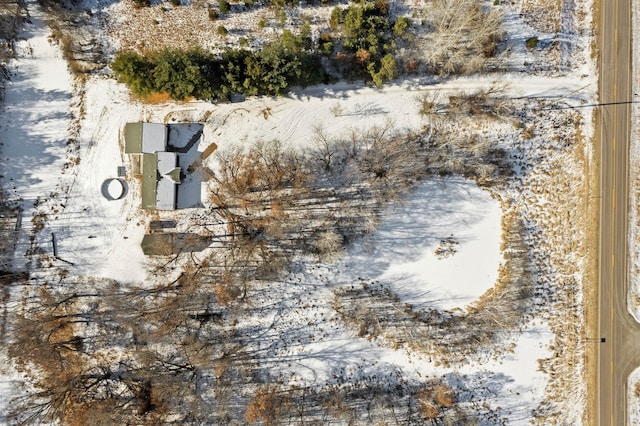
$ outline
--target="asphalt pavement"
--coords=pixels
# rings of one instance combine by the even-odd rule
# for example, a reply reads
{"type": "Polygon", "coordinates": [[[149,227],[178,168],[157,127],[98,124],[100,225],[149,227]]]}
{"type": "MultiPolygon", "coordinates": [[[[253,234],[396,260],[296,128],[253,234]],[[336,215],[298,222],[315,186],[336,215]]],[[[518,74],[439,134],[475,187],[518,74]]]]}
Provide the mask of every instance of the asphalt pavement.
{"type": "Polygon", "coordinates": [[[606,340],[599,344],[598,390],[599,402],[598,416],[600,426],[626,426],[627,412],[627,380],[630,373],[640,365],[640,326],[627,311],[628,269],[629,154],[629,148],[632,92],[631,85],[631,0],[606,0],[601,2],[600,42],[599,57],[600,74],[599,89],[600,96],[601,168],[600,245],[599,263],[600,267],[599,302],[599,335],[606,340]]]}

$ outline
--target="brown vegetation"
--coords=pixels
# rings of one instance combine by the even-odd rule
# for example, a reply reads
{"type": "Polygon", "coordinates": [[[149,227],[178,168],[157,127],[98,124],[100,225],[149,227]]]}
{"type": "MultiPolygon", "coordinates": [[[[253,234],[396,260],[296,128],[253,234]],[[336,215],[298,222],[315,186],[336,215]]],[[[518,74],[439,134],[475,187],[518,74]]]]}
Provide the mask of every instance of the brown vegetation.
{"type": "Polygon", "coordinates": [[[433,30],[417,36],[416,41],[417,46],[414,53],[410,52],[403,62],[410,63],[413,59],[425,65],[428,71],[442,75],[477,72],[484,68],[488,60],[496,55],[498,42],[503,38],[502,15],[495,9],[486,9],[482,7],[480,2],[473,0],[435,0],[419,11],[419,16],[433,30]]]}

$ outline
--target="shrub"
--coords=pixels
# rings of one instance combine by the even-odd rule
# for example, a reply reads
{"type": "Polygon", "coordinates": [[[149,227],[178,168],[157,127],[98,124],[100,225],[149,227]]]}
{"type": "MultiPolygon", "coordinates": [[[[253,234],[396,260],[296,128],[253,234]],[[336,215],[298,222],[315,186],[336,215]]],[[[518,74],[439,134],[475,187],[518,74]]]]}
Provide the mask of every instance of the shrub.
{"type": "Polygon", "coordinates": [[[143,97],[158,92],[167,92],[172,99],[181,100],[191,97],[206,99],[211,98],[211,91],[209,82],[210,78],[204,71],[212,60],[212,56],[199,49],[195,49],[188,51],[166,49],[146,57],[130,52],[122,52],[117,55],[112,64],[112,68],[118,80],[126,84],[135,95],[143,97]]]}
{"type": "Polygon", "coordinates": [[[329,55],[332,53],[334,45],[331,35],[327,33],[320,34],[319,45],[321,53],[325,55],[329,55]]]}
{"type": "Polygon", "coordinates": [[[230,11],[230,5],[228,1],[229,0],[218,0],[218,6],[221,14],[222,13],[229,13],[230,11]]]}
{"type": "Polygon", "coordinates": [[[144,96],[149,94],[154,91],[149,78],[154,65],[145,58],[133,52],[122,52],[117,54],[111,66],[119,81],[125,83],[133,93],[139,96],[144,96]]]}
{"type": "Polygon", "coordinates": [[[360,49],[356,52],[355,57],[357,62],[363,64],[368,64],[371,58],[371,55],[369,51],[365,49],[360,49]]]}
{"type": "Polygon", "coordinates": [[[406,31],[410,23],[408,18],[406,17],[399,17],[396,21],[393,27],[393,31],[395,35],[399,37],[403,37],[406,33],[406,31]]]}
{"type": "Polygon", "coordinates": [[[332,9],[332,11],[330,17],[330,28],[333,30],[337,30],[343,19],[343,12],[341,8],[337,6],[332,9]]]}
{"type": "Polygon", "coordinates": [[[385,81],[388,81],[394,79],[397,71],[395,57],[391,54],[387,54],[382,58],[379,69],[376,72],[374,63],[369,63],[368,70],[371,77],[374,83],[377,87],[381,87],[385,81]]]}
{"type": "Polygon", "coordinates": [[[525,43],[527,48],[530,49],[534,49],[538,47],[539,41],[539,40],[537,36],[533,36],[533,37],[528,38],[525,43]]]}
{"type": "Polygon", "coordinates": [[[215,9],[210,7],[208,10],[208,14],[209,20],[214,21],[216,21],[219,17],[219,12],[215,9]]]}
{"type": "Polygon", "coordinates": [[[216,31],[218,32],[216,33],[222,36],[227,36],[228,34],[228,30],[223,26],[218,26],[216,31]]]}
{"type": "Polygon", "coordinates": [[[284,26],[286,23],[287,16],[285,10],[283,9],[279,9],[276,15],[276,17],[277,21],[280,26],[284,26]]]}

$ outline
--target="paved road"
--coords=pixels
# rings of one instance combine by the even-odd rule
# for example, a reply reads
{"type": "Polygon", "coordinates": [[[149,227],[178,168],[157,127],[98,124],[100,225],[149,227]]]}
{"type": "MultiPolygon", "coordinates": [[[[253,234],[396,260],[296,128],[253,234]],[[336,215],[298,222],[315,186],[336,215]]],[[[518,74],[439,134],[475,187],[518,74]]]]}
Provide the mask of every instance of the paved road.
{"type": "Polygon", "coordinates": [[[607,341],[599,344],[599,369],[598,376],[599,398],[599,426],[621,426],[626,424],[627,410],[627,389],[626,382],[629,374],[640,365],[640,326],[627,311],[627,265],[628,193],[629,189],[628,166],[630,127],[631,73],[631,0],[608,0],[600,2],[602,9],[600,28],[600,77],[599,88],[602,106],[600,110],[601,156],[600,266],[599,317],[600,335],[607,341]]]}

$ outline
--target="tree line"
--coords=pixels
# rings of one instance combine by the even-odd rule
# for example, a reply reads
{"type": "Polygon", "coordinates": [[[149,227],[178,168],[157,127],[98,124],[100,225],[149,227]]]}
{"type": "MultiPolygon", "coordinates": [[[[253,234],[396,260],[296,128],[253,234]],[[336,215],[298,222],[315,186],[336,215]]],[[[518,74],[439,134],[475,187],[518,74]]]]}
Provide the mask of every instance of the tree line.
{"type": "Polygon", "coordinates": [[[190,50],[166,49],[146,55],[142,55],[132,52],[119,52],[112,63],[112,68],[118,79],[127,85],[135,95],[143,97],[152,93],[167,92],[174,100],[183,100],[188,98],[209,99],[227,98],[231,94],[236,93],[248,95],[280,95],[291,85],[318,84],[328,78],[320,63],[320,56],[304,50],[306,42],[304,37],[296,36],[286,30],[278,41],[266,45],[257,52],[241,49],[228,49],[219,57],[196,47],[190,50]]]}
{"type": "Polygon", "coordinates": [[[332,13],[331,26],[335,33],[322,34],[316,47],[312,41],[310,24],[303,25],[298,36],[285,29],[277,41],[266,44],[258,51],[234,48],[227,49],[220,55],[214,55],[201,48],[187,50],[167,49],[146,54],[124,51],[117,54],[112,64],[112,68],[118,80],[126,84],[135,95],[142,97],[161,92],[168,93],[174,100],[184,100],[189,98],[208,99],[224,99],[235,93],[247,95],[278,95],[286,92],[289,87],[328,83],[335,78],[360,79],[373,82],[378,87],[397,76],[397,67],[394,55],[397,45],[396,40],[404,36],[409,23],[409,19],[402,17],[390,22],[388,15],[388,3],[383,0],[374,3],[364,3],[343,8],[337,6],[332,13]]]}

